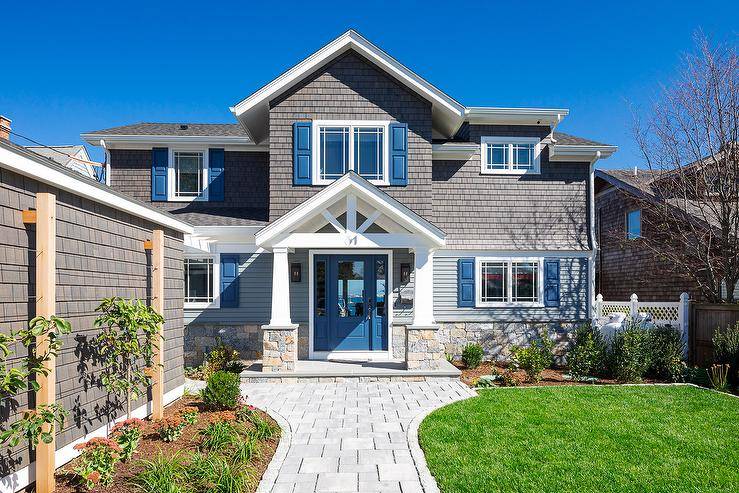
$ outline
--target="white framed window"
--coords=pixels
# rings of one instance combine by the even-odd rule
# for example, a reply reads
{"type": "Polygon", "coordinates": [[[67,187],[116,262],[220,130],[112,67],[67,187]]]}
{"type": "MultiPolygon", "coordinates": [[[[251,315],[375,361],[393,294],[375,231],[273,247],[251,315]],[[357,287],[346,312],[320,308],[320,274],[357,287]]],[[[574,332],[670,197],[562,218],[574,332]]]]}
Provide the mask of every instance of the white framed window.
{"type": "Polygon", "coordinates": [[[525,174],[530,173],[535,174],[540,172],[540,160],[541,146],[540,139],[535,137],[505,137],[483,136],[481,140],[481,174],[525,174]]]}
{"type": "Polygon", "coordinates": [[[640,238],[642,236],[641,227],[641,209],[637,209],[626,212],[626,237],[631,240],[640,238]]]}
{"type": "Polygon", "coordinates": [[[332,182],[352,170],[376,185],[388,185],[388,131],[389,121],[315,121],[313,137],[313,184],[324,185],[332,182]]]}
{"type": "Polygon", "coordinates": [[[509,258],[477,257],[476,262],[476,307],[543,306],[543,258],[509,258]]]}
{"type": "Polygon", "coordinates": [[[217,256],[184,257],[184,308],[219,308],[219,277],[220,266],[217,256]]]}
{"type": "Polygon", "coordinates": [[[168,183],[168,201],[183,201],[208,200],[207,186],[209,173],[208,166],[208,150],[183,148],[184,149],[170,149],[169,154],[168,183]]]}

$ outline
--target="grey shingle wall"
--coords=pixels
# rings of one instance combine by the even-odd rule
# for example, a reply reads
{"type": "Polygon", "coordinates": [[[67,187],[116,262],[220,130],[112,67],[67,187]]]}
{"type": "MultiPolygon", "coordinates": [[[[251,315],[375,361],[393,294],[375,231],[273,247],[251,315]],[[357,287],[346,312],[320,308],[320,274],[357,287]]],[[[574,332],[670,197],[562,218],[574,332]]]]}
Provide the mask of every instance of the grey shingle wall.
{"type": "MultiPolygon", "coordinates": [[[[587,200],[589,163],[550,163],[546,148],[541,155],[541,174],[518,176],[480,174],[481,158],[478,150],[468,161],[434,161],[433,186],[433,222],[447,233],[447,248],[458,249],[549,250],[589,250],[587,200]]],[[[534,136],[542,138],[548,134],[548,127],[530,126],[495,126],[469,125],[469,140],[479,144],[482,136],[534,136]]]]}
{"type": "Polygon", "coordinates": [[[224,201],[212,202],[151,202],[151,150],[133,150],[111,149],[111,187],[135,198],[177,215],[182,219],[195,225],[218,225],[265,224],[268,218],[269,190],[268,154],[263,152],[229,151],[225,152],[225,180],[224,201]]]}
{"type": "Polygon", "coordinates": [[[407,123],[409,127],[409,184],[405,187],[381,187],[385,191],[428,219],[431,215],[431,108],[429,103],[415,95],[357,54],[348,53],[310,75],[290,92],[270,104],[270,221],[278,218],[325,187],[306,186],[294,187],[292,183],[293,158],[292,153],[292,125],[295,121],[319,119],[348,120],[392,120],[407,123]]]}
{"type": "MultiPolygon", "coordinates": [[[[147,299],[150,294],[149,270],[151,261],[143,248],[143,241],[150,238],[155,224],[69,193],[57,191],[57,314],[69,320],[74,332],[63,338],[63,347],[57,359],[57,401],[70,411],[70,417],[57,437],[57,447],[62,447],[87,432],[97,429],[121,411],[110,405],[106,393],[90,380],[95,377],[96,365],[87,359],[91,342],[96,334],[93,324],[96,315],[94,310],[102,298],[114,295],[147,299]],[[87,370],[81,373],[81,360],[86,360],[87,370]]],[[[20,211],[34,207],[36,191],[55,191],[29,179],[2,169],[0,178],[0,328],[4,333],[23,327],[34,315],[35,227],[22,225],[20,211]]],[[[165,391],[171,390],[184,383],[182,346],[183,328],[183,313],[182,234],[165,230],[165,391]]],[[[29,464],[26,449],[19,448],[15,456],[19,461],[12,470],[17,470],[29,464]]],[[[19,409],[26,405],[26,394],[18,397],[19,409]]],[[[3,419],[13,420],[16,415],[5,413],[3,419]]],[[[0,468],[0,477],[10,472],[0,468]]]]}

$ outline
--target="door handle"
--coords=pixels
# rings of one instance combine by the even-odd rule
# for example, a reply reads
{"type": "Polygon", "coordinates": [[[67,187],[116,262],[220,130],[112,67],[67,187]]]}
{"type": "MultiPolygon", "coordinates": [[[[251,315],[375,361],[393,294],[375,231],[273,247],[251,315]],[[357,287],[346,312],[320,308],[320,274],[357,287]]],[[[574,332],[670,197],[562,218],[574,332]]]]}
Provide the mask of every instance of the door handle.
{"type": "Polygon", "coordinates": [[[372,298],[368,298],[367,307],[367,320],[371,320],[373,309],[372,302],[372,298]]]}

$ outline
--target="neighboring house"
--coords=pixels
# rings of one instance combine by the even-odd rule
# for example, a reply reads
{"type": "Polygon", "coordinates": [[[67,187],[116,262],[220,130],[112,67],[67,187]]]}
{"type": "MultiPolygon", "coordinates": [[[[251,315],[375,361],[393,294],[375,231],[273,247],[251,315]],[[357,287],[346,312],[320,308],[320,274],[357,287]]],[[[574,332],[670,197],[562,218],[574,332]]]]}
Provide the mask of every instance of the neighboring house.
{"type": "Polygon", "coordinates": [[[458,355],[466,342],[480,341],[490,357],[506,358],[511,345],[522,343],[543,327],[564,344],[572,327],[589,317],[594,281],[593,176],[595,160],[610,156],[617,148],[553,131],[569,111],[565,109],[465,107],[354,31],[348,31],[232,107],[235,124],[137,123],[83,134],[89,144],[104,146],[109,156],[110,186],[168,211],[195,225],[195,233],[186,239],[185,276],[186,351],[191,365],[219,338],[238,347],[244,357],[263,357],[264,371],[291,370],[298,358],[406,359],[409,368],[435,368],[448,352],[458,355]]]}
{"type": "MultiPolygon", "coordinates": [[[[596,289],[606,300],[617,301],[629,300],[632,293],[636,293],[641,301],[677,301],[681,293],[687,292],[693,300],[701,300],[702,294],[693,279],[676,274],[673,266],[643,245],[640,239],[651,234],[649,230],[648,212],[643,205],[652,200],[662,200],[660,182],[668,172],[633,168],[629,170],[596,170],[595,186],[596,208],[596,225],[599,249],[596,264],[596,289]]],[[[739,294],[739,284],[735,289],[735,296],[739,294]]],[[[685,167],[686,172],[697,163],[685,167]]],[[[690,215],[690,208],[682,207],[690,215]]]]}
{"type": "Polygon", "coordinates": [[[81,174],[101,182],[105,184],[104,168],[103,164],[93,165],[84,145],[66,145],[64,146],[24,146],[29,150],[48,158],[64,166],[74,170],[81,174]]]}

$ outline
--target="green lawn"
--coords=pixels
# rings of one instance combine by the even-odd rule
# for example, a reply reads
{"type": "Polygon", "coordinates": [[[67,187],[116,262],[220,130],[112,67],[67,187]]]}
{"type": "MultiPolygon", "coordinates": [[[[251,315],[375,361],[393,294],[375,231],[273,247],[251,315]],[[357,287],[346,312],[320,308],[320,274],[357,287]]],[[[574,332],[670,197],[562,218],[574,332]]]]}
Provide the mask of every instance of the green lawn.
{"type": "Polygon", "coordinates": [[[484,390],[479,397],[455,403],[432,413],[422,422],[419,434],[429,467],[443,492],[670,492],[739,492],[739,399],[688,386],[655,386],[567,387],[507,388],[484,390]]]}

